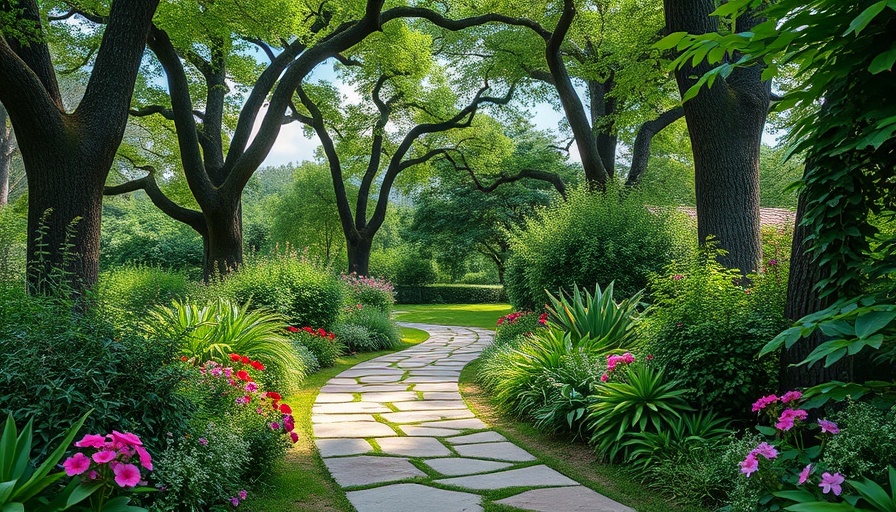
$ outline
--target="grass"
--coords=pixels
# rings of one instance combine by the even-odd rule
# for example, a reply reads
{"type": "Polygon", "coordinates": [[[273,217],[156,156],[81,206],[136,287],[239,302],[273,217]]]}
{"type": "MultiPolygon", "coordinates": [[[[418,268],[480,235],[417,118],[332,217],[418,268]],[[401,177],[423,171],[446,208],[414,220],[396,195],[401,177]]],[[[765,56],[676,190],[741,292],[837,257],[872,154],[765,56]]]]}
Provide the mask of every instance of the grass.
{"type": "MultiPolygon", "coordinates": [[[[463,369],[460,379],[460,391],[471,410],[493,429],[536,456],[541,462],[592,489],[610,498],[635,509],[640,512],[703,512],[700,508],[689,507],[671,503],[669,499],[647,488],[626,472],[622,466],[602,463],[586,445],[575,443],[563,438],[545,435],[527,423],[517,421],[505,415],[498,413],[491,399],[475,380],[480,360],[475,360],[463,369]]],[[[511,509],[496,505],[485,505],[485,512],[497,512],[511,509]]]]}
{"type": "Polygon", "coordinates": [[[428,333],[417,329],[401,328],[402,340],[400,346],[392,350],[364,353],[339,358],[333,367],[324,369],[307,377],[300,385],[298,391],[284,399],[293,409],[299,439],[273,469],[271,473],[265,476],[241,507],[248,512],[281,512],[285,511],[316,512],[350,512],[354,510],[341,489],[331,478],[318,453],[312,437],[311,410],[320,388],[329,380],[348,368],[367,360],[411,347],[428,339],[428,333]]]}
{"type": "Polygon", "coordinates": [[[505,315],[513,311],[512,307],[508,304],[427,304],[423,305],[396,305],[395,321],[460,326],[477,327],[487,329],[495,329],[498,317],[505,315]]]}

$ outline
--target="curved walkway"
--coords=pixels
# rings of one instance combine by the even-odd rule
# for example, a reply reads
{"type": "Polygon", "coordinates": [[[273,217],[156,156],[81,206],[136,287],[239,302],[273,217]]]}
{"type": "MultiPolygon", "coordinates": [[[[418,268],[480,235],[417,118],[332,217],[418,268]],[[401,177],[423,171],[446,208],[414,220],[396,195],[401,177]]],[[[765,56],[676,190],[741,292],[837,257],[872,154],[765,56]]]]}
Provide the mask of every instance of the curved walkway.
{"type": "Polygon", "coordinates": [[[326,466],[358,512],[482,512],[484,502],[492,502],[524,510],[550,512],[603,512],[632,511],[542,464],[532,455],[489,428],[468,409],[457,390],[461,369],[476,357],[492,340],[493,332],[483,329],[415,324],[402,324],[430,332],[429,340],[406,350],[367,361],[341,373],[322,387],[313,408],[312,419],[315,441],[326,466]]]}

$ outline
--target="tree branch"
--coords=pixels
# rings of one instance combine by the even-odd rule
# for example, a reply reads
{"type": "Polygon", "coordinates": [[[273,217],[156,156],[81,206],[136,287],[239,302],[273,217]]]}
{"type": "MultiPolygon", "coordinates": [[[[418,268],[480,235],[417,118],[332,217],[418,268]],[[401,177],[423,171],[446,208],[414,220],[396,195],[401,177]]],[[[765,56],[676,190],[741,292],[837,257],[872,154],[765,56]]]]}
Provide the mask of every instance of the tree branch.
{"type": "Polygon", "coordinates": [[[662,113],[659,117],[650,121],[644,123],[638,130],[632,153],[632,163],[625,184],[626,187],[632,187],[638,184],[647,168],[652,140],[655,135],[677,120],[684,116],[684,112],[683,108],[679,106],[662,113]]]}

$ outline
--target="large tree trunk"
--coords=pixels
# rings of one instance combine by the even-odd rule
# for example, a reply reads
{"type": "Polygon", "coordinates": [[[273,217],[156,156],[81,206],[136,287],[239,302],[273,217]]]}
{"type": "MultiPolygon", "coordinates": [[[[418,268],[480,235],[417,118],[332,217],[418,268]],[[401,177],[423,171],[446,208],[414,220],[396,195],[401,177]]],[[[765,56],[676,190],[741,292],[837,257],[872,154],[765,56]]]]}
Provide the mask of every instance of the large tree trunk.
{"type": "Polygon", "coordinates": [[[361,236],[357,238],[347,237],[347,249],[349,273],[354,273],[360,276],[367,276],[369,272],[369,263],[372,246],[372,237],[361,236]]]}
{"type": "Polygon", "coordinates": [[[8,203],[10,184],[10,171],[12,156],[14,152],[14,136],[11,126],[8,121],[8,114],[4,106],[0,103],[0,208],[8,203]]]}
{"type": "MultiPolygon", "coordinates": [[[[699,237],[702,242],[713,236],[727,253],[721,260],[728,268],[738,268],[744,275],[757,269],[761,256],[759,213],[759,158],[762,134],[770,102],[769,84],[761,80],[761,70],[755,66],[751,68],[738,68],[726,79],[718,79],[711,88],[704,87],[696,97],[683,104],[691,141],[695,165],[695,187],[699,237]]],[[[685,31],[692,34],[715,32],[719,29],[717,18],[708,16],[715,8],[714,0],[664,0],[668,32],[685,31]]],[[[695,78],[708,71],[709,67],[703,64],[694,69],[683,68],[676,71],[676,79],[682,96],[695,82],[695,78]]],[[[737,31],[748,30],[759,21],[746,15],[738,19],[737,31]]]]}
{"type": "Polygon", "coordinates": [[[211,277],[226,275],[237,270],[243,263],[243,234],[240,204],[234,205],[225,205],[213,211],[205,211],[204,215],[209,236],[205,240],[205,255],[203,273],[204,278],[207,282],[211,277]]]}
{"type": "Polygon", "coordinates": [[[615,176],[616,151],[618,140],[614,132],[614,124],[610,119],[617,109],[617,99],[609,95],[615,83],[612,76],[604,82],[599,82],[595,80],[588,81],[588,88],[590,100],[592,131],[600,158],[607,173],[610,178],[615,176]]]}

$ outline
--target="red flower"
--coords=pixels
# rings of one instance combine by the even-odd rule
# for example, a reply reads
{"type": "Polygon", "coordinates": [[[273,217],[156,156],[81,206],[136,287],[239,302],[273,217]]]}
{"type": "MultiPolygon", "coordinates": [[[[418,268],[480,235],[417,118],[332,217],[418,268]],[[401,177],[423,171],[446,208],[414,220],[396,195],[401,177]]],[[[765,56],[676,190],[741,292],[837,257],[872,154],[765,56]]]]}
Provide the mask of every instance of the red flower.
{"type": "Polygon", "coordinates": [[[324,329],[320,328],[317,331],[317,335],[321,337],[325,337],[327,334],[327,333],[324,329]]]}
{"type": "Polygon", "coordinates": [[[265,370],[265,366],[259,361],[253,361],[249,364],[256,370],[261,371],[265,370]]]}
{"type": "Polygon", "coordinates": [[[312,333],[313,335],[314,331],[313,328],[309,327],[311,326],[306,326],[301,330],[304,330],[305,332],[312,333]]]}
{"type": "Polygon", "coordinates": [[[241,356],[243,357],[239,360],[244,364],[249,364],[251,360],[250,359],[248,356],[241,356]]]}
{"type": "Polygon", "coordinates": [[[538,322],[540,323],[538,324],[544,325],[547,323],[548,315],[547,313],[542,313],[539,318],[538,322]]]}
{"type": "Polygon", "coordinates": [[[299,329],[297,327],[293,326],[288,326],[287,329],[289,332],[294,333],[299,331],[299,329]]]}
{"type": "Polygon", "coordinates": [[[329,333],[328,337],[331,341],[332,340],[335,338],[335,333],[331,333],[333,332],[329,333]]]}
{"type": "Polygon", "coordinates": [[[250,379],[249,374],[244,370],[239,370],[237,373],[237,378],[244,381],[249,381],[250,379]]]}
{"type": "Polygon", "coordinates": [[[187,356],[181,356],[180,360],[184,362],[187,362],[188,360],[187,356]]]}
{"type": "Polygon", "coordinates": [[[235,361],[240,361],[241,357],[237,354],[234,353],[230,354],[230,356],[231,361],[237,362],[235,361]]]}
{"type": "Polygon", "coordinates": [[[497,322],[498,327],[499,326],[502,325],[505,319],[504,317],[500,317],[497,322]]]}
{"type": "Polygon", "coordinates": [[[298,437],[297,433],[293,432],[291,432],[290,435],[290,437],[293,443],[295,443],[298,441],[298,437]]]}
{"type": "Polygon", "coordinates": [[[280,412],[286,414],[291,414],[292,411],[289,405],[285,404],[281,404],[279,408],[280,412]]]}

